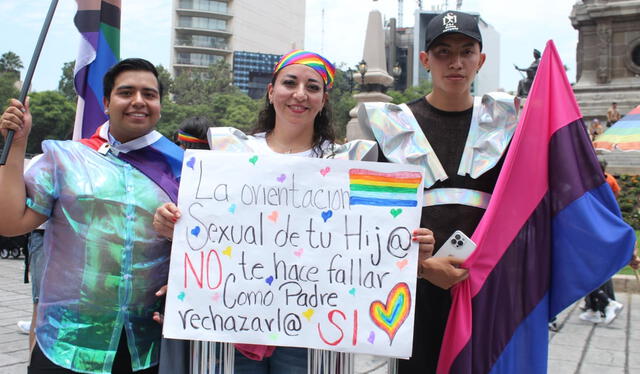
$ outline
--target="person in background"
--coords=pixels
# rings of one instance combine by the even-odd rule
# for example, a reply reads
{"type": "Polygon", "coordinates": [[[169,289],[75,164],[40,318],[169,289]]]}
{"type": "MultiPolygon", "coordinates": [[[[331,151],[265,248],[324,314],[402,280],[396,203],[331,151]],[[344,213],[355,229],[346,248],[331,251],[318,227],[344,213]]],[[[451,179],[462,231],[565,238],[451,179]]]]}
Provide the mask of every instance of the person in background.
{"type": "Polygon", "coordinates": [[[594,118],[591,123],[590,136],[591,134],[591,140],[595,142],[596,137],[603,133],[603,127],[601,123],[598,118],[594,118]]]}
{"type": "Polygon", "coordinates": [[[177,144],[184,149],[209,149],[207,138],[207,133],[210,127],[214,126],[212,122],[205,117],[201,116],[194,116],[183,121],[180,125],[177,135],[177,144]]]}
{"type": "Polygon", "coordinates": [[[617,109],[617,103],[613,102],[607,112],[607,121],[606,125],[608,129],[610,127],[614,124],[619,120],[620,120],[621,116],[617,109]]]}
{"type": "MultiPolygon", "coordinates": [[[[610,324],[617,316],[624,306],[623,304],[615,300],[615,294],[612,280],[611,279],[585,297],[585,303],[584,312],[579,315],[579,319],[589,322],[610,324]]],[[[615,197],[618,198],[621,190],[614,176],[606,172],[607,163],[606,160],[601,160],[600,165],[606,181],[609,185],[615,197]]],[[[635,253],[631,263],[636,259],[635,253]]]]}

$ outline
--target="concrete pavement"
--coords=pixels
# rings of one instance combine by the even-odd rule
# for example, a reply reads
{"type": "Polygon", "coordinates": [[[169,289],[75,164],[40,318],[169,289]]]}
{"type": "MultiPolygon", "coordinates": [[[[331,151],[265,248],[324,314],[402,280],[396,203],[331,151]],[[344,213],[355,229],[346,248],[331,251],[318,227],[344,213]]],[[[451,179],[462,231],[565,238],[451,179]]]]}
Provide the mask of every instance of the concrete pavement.
{"type": "MultiPolygon", "coordinates": [[[[549,359],[549,374],[625,374],[640,373],[640,295],[635,293],[618,292],[617,299],[625,305],[621,314],[609,325],[596,325],[582,321],[578,317],[581,311],[578,307],[581,301],[573,305],[558,316],[559,332],[550,334],[549,359]]],[[[23,284],[24,259],[0,259],[0,374],[14,374],[25,373],[28,362],[28,337],[17,332],[16,321],[30,319],[32,306],[30,284],[23,284]]],[[[387,374],[386,360],[370,356],[359,356],[356,362],[356,369],[359,374],[387,374]]],[[[635,279],[616,283],[617,289],[623,289],[620,284],[635,284],[635,279]]]]}

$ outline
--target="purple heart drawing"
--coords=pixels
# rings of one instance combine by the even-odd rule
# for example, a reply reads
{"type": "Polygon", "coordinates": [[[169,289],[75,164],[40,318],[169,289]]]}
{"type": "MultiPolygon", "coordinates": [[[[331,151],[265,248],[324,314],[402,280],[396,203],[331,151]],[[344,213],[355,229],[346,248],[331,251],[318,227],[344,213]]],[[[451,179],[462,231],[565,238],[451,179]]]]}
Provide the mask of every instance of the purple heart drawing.
{"type": "Polygon", "coordinates": [[[278,182],[282,183],[283,182],[285,181],[286,177],[286,175],[285,174],[281,174],[280,176],[276,178],[278,182]]]}
{"type": "Polygon", "coordinates": [[[268,276],[270,277],[266,278],[265,282],[269,284],[270,285],[271,285],[274,279],[273,276],[268,276]]]}
{"type": "Polygon", "coordinates": [[[329,211],[323,211],[321,214],[322,217],[325,223],[328,219],[332,217],[333,214],[331,210],[327,210],[329,211]]]}
{"type": "Polygon", "coordinates": [[[195,157],[191,157],[187,162],[186,165],[193,170],[194,169],[195,161],[195,157]]]}
{"type": "Polygon", "coordinates": [[[201,230],[199,226],[197,226],[191,230],[191,234],[195,236],[195,237],[199,237],[198,236],[201,230]]]}
{"type": "Polygon", "coordinates": [[[367,341],[371,344],[373,344],[375,340],[375,333],[372,331],[371,331],[368,337],[367,341]]]}

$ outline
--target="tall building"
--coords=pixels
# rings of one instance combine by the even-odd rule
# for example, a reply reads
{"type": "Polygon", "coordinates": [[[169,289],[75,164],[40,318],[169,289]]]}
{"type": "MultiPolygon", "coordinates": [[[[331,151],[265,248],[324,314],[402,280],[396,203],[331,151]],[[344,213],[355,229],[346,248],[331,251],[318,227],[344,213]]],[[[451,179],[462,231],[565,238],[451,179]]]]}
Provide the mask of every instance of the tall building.
{"type": "MultiPolygon", "coordinates": [[[[184,69],[195,70],[203,70],[215,62],[223,59],[233,67],[235,51],[272,55],[281,55],[295,48],[303,48],[305,19],[305,0],[271,0],[267,1],[245,0],[173,0],[173,26],[171,63],[174,76],[184,69]]],[[[265,59],[270,61],[271,57],[266,56],[265,59]]]]}
{"type": "Polygon", "coordinates": [[[262,97],[265,93],[265,89],[270,82],[272,73],[275,65],[283,55],[279,54],[270,54],[251,52],[239,51],[235,51],[233,55],[233,84],[254,99],[262,97]]]}

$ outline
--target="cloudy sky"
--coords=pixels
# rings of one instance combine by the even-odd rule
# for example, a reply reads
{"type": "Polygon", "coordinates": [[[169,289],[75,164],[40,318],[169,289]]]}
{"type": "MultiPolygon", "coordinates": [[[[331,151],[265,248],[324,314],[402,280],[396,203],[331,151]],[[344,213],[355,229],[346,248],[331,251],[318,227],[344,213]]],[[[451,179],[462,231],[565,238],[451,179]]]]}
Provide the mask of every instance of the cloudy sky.
{"type": "MultiPolygon", "coordinates": [[[[514,63],[522,67],[528,66],[532,60],[532,48],[543,50],[548,39],[553,39],[565,64],[569,67],[568,75],[571,82],[575,82],[575,52],[578,36],[568,18],[575,0],[463,0],[461,10],[476,12],[500,34],[501,51],[500,62],[500,86],[508,90],[514,90],[521,76],[513,67],[514,63]]],[[[395,0],[306,0],[305,48],[320,52],[334,62],[352,66],[361,60],[368,13],[373,8],[380,10],[386,19],[397,16],[399,3],[395,0]]],[[[143,57],[157,64],[170,65],[171,0],[122,0],[121,57],[143,57]]],[[[73,16],[76,10],[75,0],[60,0],[32,84],[34,90],[56,89],[63,63],[75,59],[79,36],[73,24],[73,16]]],[[[27,8],[22,0],[1,0],[0,5],[0,34],[2,38],[0,52],[13,51],[22,58],[26,70],[50,2],[49,0],[29,0],[27,8]]],[[[413,26],[416,1],[404,0],[403,26],[413,26]]],[[[450,9],[455,7],[456,0],[443,1],[423,0],[423,9],[427,10],[448,3],[450,9]]]]}

